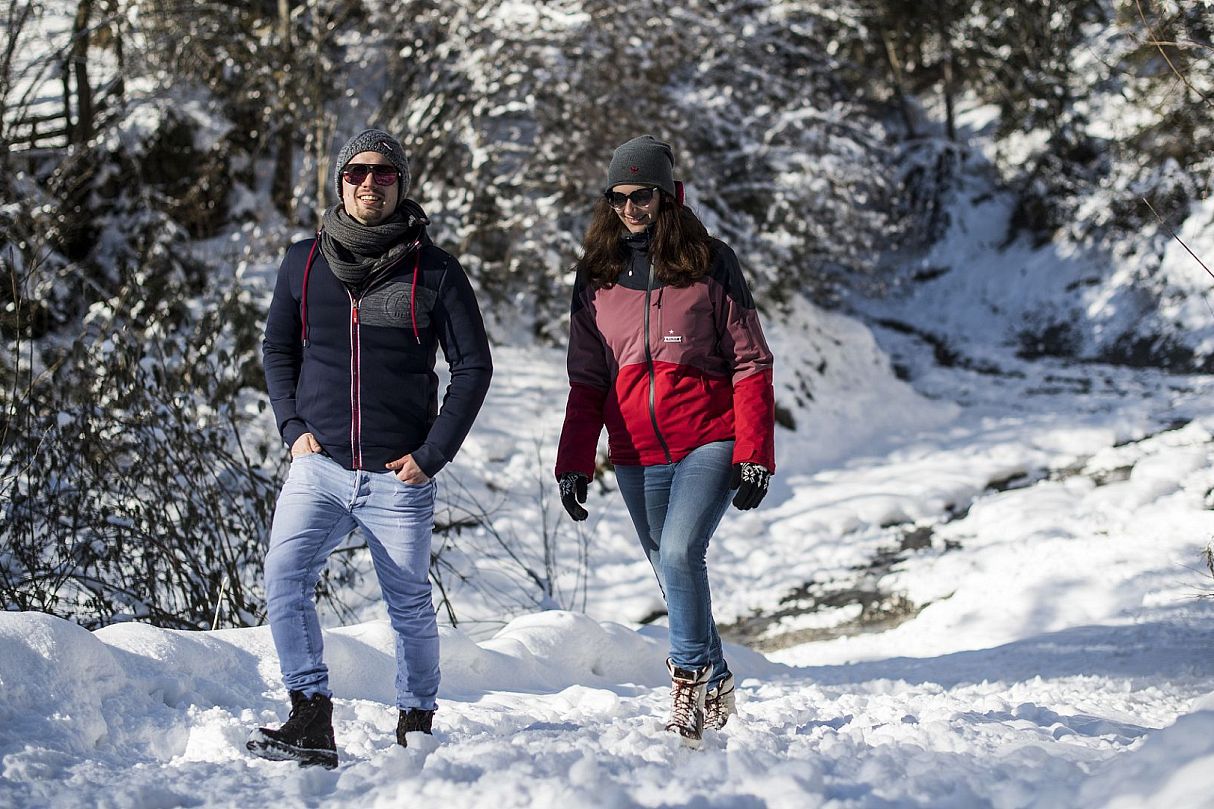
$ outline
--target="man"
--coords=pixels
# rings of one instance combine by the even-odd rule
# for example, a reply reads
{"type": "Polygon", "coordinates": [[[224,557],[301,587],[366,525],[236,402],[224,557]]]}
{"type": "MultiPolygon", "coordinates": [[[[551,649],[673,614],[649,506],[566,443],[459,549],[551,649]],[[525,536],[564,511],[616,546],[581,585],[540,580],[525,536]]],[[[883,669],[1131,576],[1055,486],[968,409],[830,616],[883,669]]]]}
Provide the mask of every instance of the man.
{"type": "Polygon", "coordinates": [[[435,493],[434,476],[455,456],[482,405],[492,374],[490,350],[473,290],[460,264],[428,239],[424,211],[407,196],[410,184],[409,164],[400,142],[384,131],[369,128],[354,137],[339,151],[332,178],[340,203],[326,211],[317,237],[291,245],[282,263],[267,320],[263,349],[267,388],[279,429],[293,459],[276,507],[265,565],[268,617],[292,706],[289,720],[279,729],[260,728],[251,734],[246,747],[257,756],[331,768],[337,765],[328,677],[314,591],[329,554],[357,527],[365,536],[396,637],[397,743],[405,745],[408,731],[430,733],[440,676],[437,625],[428,576],[435,493]],[[435,366],[438,345],[450,366],[450,382],[439,410],[435,366]]]}

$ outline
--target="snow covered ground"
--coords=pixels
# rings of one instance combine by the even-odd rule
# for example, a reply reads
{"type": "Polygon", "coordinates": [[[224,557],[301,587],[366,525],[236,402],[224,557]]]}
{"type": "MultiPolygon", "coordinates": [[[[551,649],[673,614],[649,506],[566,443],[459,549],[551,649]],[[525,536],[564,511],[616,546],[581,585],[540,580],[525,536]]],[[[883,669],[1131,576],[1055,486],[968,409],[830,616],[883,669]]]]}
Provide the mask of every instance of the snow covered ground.
{"type": "MultiPolygon", "coordinates": [[[[1213,379],[1005,358],[1000,370],[937,366],[912,335],[869,331],[843,317],[809,310],[772,333],[777,355],[788,358],[780,396],[799,422],[796,432],[782,431],[779,484],[759,511],[729,514],[709,554],[717,613],[723,624],[774,611],[804,584],[835,594],[860,581],[908,606],[899,621],[865,627],[860,604],[820,605],[768,621],[762,637],[767,658],[736,644],[726,650],[740,681],[738,716],[694,754],[661,732],[666,702],[663,626],[634,623],[659,604],[614,491],[592,495],[585,613],[554,609],[520,616],[498,630],[483,622],[443,630],[443,686],[435,736],[405,749],[393,745],[391,633],[369,604],[365,622],[327,631],[341,768],[331,772],[251,759],[242,746],[250,728],[285,719],[285,701],[267,628],[180,632],[127,623],[91,633],[59,619],[32,613],[0,613],[0,807],[322,806],[579,807],[1194,807],[1214,805],[1214,605],[1196,596],[1214,585],[1201,567],[1201,551],[1214,531],[1214,414],[1207,413],[1213,379]],[[847,336],[826,356],[800,357],[797,335],[810,327],[847,336]],[[814,399],[792,404],[796,363],[814,367],[814,399]],[[917,391],[893,377],[886,352],[913,380],[917,391]],[[904,548],[897,543],[914,530],[921,541],[904,548]]],[[[500,488],[532,491],[546,480],[564,383],[560,352],[504,348],[485,417],[456,465],[465,480],[490,476],[500,488]]],[[[501,532],[539,537],[538,511],[501,509],[501,532]]]]}

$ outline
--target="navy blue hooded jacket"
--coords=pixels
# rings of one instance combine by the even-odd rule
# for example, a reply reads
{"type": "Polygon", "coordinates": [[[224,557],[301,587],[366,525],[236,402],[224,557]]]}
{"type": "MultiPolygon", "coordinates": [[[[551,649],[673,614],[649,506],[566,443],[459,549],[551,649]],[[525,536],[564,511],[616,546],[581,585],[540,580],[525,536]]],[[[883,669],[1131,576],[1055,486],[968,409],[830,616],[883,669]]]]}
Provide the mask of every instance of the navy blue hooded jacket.
{"type": "Polygon", "coordinates": [[[385,471],[385,464],[409,453],[425,475],[433,476],[453,459],[469,431],[487,393],[492,373],[490,350],[478,305],[468,278],[456,259],[430,242],[420,207],[405,199],[421,223],[411,238],[417,245],[364,290],[350,290],[331,271],[314,238],[295,243],[288,250],[281,265],[267,320],[263,346],[263,362],[269,395],[280,433],[289,448],[304,433],[311,432],[327,454],[346,468],[385,471]],[[438,410],[437,347],[441,346],[450,368],[450,381],[438,410]]]}

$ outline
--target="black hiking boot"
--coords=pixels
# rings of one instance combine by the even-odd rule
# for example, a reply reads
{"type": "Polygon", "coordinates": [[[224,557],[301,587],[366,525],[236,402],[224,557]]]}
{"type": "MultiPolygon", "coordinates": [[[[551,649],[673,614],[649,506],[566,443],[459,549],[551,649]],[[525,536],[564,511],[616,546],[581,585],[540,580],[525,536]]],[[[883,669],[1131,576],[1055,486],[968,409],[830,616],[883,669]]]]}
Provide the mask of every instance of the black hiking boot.
{"type": "Polygon", "coordinates": [[[397,744],[407,748],[406,734],[412,732],[421,732],[432,736],[432,724],[435,711],[416,708],[412,708],[405,710],[400,710],[396,732],[397,744]]]}
{"type": "Polygon", "coordinates": [[[337,768],[338,762],[332,724],[332,703],[329,697],[318,693],[309,698],[301,692],[291,691],[290,695],[292,707],[288,720],[279,729],[259,728],[251,733],[245,746],[253,755],[270,760],[296,761],[302,766],[320,766],[330,769],[337,768]]]}

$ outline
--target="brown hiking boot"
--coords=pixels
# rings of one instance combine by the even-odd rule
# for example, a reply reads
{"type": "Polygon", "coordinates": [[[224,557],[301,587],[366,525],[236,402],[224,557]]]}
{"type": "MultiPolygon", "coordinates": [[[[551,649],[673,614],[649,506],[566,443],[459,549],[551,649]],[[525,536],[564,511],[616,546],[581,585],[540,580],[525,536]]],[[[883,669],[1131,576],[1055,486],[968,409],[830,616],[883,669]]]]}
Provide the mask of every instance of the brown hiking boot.
{"type": "Polygon", "coordinates": [[[708,688],[705,695],[705,727],[711,729],[718,730],[724,727],[731,715],[736,715],[735,684],[732,673],[727,673],[725,678],[713,686],[708,688]]]}
{"type": "Polygon", "coordinates": [[[687,669],[676,666],[671,659],[667,659],[667,666],[672,678],[672,709],[670,718],[664,729],[681,735],[684,745],[698,749],[702,740],[705,718],[705,695],[711,664],[707,664],[699,669],[687,669]]]}

